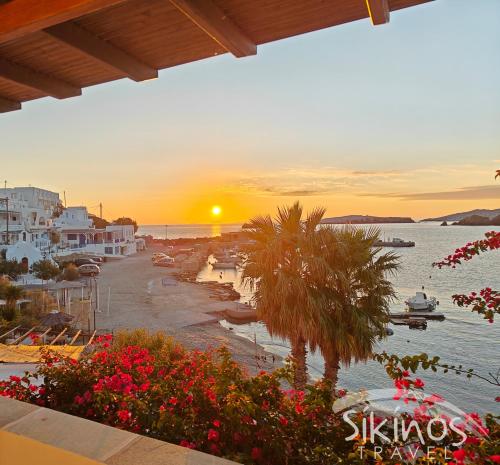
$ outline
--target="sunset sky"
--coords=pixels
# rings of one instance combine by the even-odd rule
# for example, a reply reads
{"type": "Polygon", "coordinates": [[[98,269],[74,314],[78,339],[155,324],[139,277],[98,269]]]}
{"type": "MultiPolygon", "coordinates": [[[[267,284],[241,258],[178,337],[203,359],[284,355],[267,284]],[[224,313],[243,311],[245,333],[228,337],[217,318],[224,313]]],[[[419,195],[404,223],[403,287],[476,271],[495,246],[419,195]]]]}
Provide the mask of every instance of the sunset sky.
{"type": "Polygon", "coordinates": [[[271,212],[278,206],[300,199],[307,207],[326,206],[329,216],[349,214],[397,215],[420,218],[475,208],[500,208],[500,182],[494,180],[495,169],[500,169],[500,0],[439,0],[392,14],[390,25],[375,27],[364,20],[261,46],[256,57],[237,59],[227,55],[160,71],[160,79],[138,83],[126,79],[85,89],[81,97],[59,101],[49,98],[23,104],[23,110],[0,115],[0,180],[10,187],[30,185],[66,193],[68,205],[87,205],[93,213],[102,201],[105,217],[131,216],[143,224],[211,223],[213,205],[221,206],[220,222],[243,222],[254,214],[271,212]]]}

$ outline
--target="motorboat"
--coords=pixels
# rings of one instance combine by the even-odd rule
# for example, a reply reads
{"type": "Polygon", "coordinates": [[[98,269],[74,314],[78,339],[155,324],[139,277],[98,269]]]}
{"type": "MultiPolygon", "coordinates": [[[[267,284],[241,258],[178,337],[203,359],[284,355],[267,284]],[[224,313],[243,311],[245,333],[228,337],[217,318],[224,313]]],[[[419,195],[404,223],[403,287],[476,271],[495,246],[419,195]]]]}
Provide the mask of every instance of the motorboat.
{"type": "Polygon", "coordinates": [[[426,293],[422,291],[418,291],[420,292],[416,292],[416,295],[407,299],[405,303],[408,307],[409,312],[430,312],[434,311],[438,303],[435,297],[428,297],[426,293]]]}
{"type": "Polygon", "coordinates": [[[374,243],[374,246],[379,247],[413,247],[415,246],[415,242],[411,241],[406,241],[400,238],[394,237],[394,238],[386,240],[379,240],[374,243]]]}
{"type": "Polygon", "coordinates": [[[218,261],[213,263],[212,264],[212,268],[215,269],[236,269],[237,267],[237,261],[218,261]]]}

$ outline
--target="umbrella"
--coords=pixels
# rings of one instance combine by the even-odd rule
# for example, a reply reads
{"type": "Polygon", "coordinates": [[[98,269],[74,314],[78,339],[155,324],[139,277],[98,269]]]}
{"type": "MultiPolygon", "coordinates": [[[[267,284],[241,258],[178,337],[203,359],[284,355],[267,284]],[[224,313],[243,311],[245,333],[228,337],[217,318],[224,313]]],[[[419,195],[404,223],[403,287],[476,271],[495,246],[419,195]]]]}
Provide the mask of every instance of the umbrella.
{"type": "Polygon", "coordinates": [[[58,326],[62,326],[66,325],[71,321],[72,321],[74,317],[68,314],[61,312],[52,312],[45,315],[41,318],[40,323],[45,326],[52,326],[50,327],[58,326]]]}

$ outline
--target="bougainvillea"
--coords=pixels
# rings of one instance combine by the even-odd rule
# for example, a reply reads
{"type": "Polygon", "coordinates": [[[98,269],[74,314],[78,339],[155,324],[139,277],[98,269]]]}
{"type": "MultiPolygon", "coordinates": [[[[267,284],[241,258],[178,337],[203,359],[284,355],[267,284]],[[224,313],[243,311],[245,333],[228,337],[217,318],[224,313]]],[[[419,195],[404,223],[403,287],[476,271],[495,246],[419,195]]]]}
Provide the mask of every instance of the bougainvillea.
{"type": "Polygon", "coordinates": [[[459,294],[452,295],[453,302],[460,307],[468,307],[472,306],[471,311],[476,312],[482,315],[491,323],[493,323],[495,315],[500,313],[500,291],[495,291],[488,287],[479,291],[479,294],[475,292],[471,292],[469,295],[459,294]]]}
{"type": "Polygon", "coordinates": [[[485,234],[485,238],[483,239],[468,243],[463,247],[456,249],[454,253],[447,256],[447,257],[440,261],[433,263],[433,266],[440,268],[448,266],[454,268],[463,262],[461,261],[468,261],[482,253],[487,251],[500,249],[500,232],[490,231],[485,234]]]}
{"type": "MultiPolygon", "coordinates": [[[[100,338],[94,351],[78,360],[59,358],[46,351],[37,372],[0,383],[0,394],[86,418],[109,425],[227,458],[246,464],[282,465],[351,463],[355,465],[368,462],[356,452],[367,446],[359,436],[347,441],[353,430],[332,407],[336,400],[329,385],[321,383],[307,386],[304,392],[285,388],[291,379],[290,367],[251,377],[234,362],[226,348],[204,351],[188,351],[175,344],[157,351],[138,345],[116,345],[108,338],[100,338]]],[[[493,455],[491,439],[482,438],[465,447],[468,463],[489,464],[493,455]]],[[[396,386],[403,392],[409,388],[420,389],[424,386],[420,379],[412,380],[403,370],[395,379],[396,386]]],[[[451,437],[438,443],[441,452],[454,441],[451,437]]],[[[402,463],[397,457],[376,462],[390,464],[402,463]]],[[[423,424],[427,419],[425,415],[415,415],[414,420],[423,424]]],[[[442,452],[440,460],[433,463],[447,463],[442,452]]],[[[361,414],[354,421],[363,422],[361,414]]],[[[338,391],[338,395],[345,395],[345,391],[338,391]]],[[[450,452],[463,449],[454,447],[450,452]]]]}

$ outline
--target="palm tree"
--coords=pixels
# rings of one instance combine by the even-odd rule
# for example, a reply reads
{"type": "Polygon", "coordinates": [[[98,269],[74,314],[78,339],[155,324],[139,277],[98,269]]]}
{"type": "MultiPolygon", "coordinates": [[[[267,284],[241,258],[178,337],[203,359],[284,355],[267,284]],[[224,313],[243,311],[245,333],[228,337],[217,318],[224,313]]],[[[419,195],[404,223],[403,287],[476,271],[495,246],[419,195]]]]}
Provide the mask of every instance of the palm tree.
{"type": "Polygon", "coordinates": [[[10,285],[4,289],[3,296],[5,297],[6,305],[2,314],[2,315],[6,320],[11,321],[15,318],[16,312],[16,305],[17,301],[21,299],[24,295],[23,289],[18,286],[10,285]]]}
{"type": "Polygon", "coordinates": [[[315,240],[316,230],[325,212],[324,209],[316,209],[303,220],[303,210],[298,202],[289,207],[279,209],[275,221],[269,215],[256,217],[251,220],[247,228],[250,237],[254,242],[247,250],[242,280],[249,284],[254,294],[253,298],[257,309],[258,317],[264,321],[271,335],[291,340],[291,356],[295,366],[294,385],[301,389],[307,381],[306,356],[306,345],[312,337],[315,326],[315,316],[319,309],[311,284],[315,281],[307,262],[310,254],[316,244],[315,240]]]}
{"type": "Polygon", "coordinates": [[[307,345],[314,351],[319,347],[325,359],[325,376],[335,390],[340,363],[349,364],[351,360],[360,361],[369,358],[376,340],[383,335],[388,319],[388,304],[394,293],[391,283],[386,279],[386,275],[397,270],[397,257],[393,254],[380,254],[380,249],[373,247],[380,233],[374,229],[335,228],[319,227],[326,210],[319,208],[302,220],[303,209],[298,202],[290,207],[279,209],[275,221],[269,216],[260,216],[251,220],[248,226],[249,235],[254,243],[248,248],[242,279],[250,285],[253,291],[258,315],[265,323],[271,335],[291,340],[291,358],[295,364],[294,386],[301,389],[307,381],[306,358],[307,345]]]}
{"type": "Polygon", "coordinates": [[[398,257],[392,252],[381,254],[381,249],[374,246],[379,237],[379,230],[372,228],[368,229],[348,227],[338,229],[325,228],[320,232],[324,246],[324,258],[329,264],[329,275],[326,283],[321,284],[321,290],[327,303],[318,317],[319,322],[314,343],[319,346],[325,360],[325,370],[324,377],[331,382],[332,389],[336,388],[340,364],[349,365],[353,359],[356,362],[365,361],[371,357],[375,343],[380,338],[385,336],[385,328],[388,321],[390,300],[394,298],[395,294],[392,284],[387,278],[396,272],[398,265],[398,257]]]}

